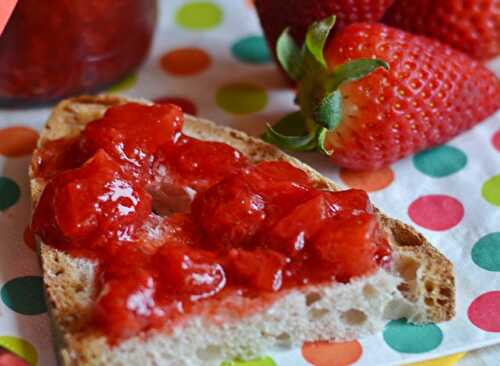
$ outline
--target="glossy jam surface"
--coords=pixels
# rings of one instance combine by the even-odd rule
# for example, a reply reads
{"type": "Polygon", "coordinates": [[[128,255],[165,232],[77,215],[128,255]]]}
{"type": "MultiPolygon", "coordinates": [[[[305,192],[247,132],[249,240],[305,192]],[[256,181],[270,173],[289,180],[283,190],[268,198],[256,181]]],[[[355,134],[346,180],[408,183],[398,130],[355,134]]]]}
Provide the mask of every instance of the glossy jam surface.
{"type": "Polygon", "coordinates": [[[240,152],[223,143],[197,140],[182,133],[183,118],[180,110],[172,106],[143,106],[131,103],[109,109],[101,119],[90,123],[78,138],[51,142],[36,152],[34,172],[48,181],[33,214],[32,230],[46,243],[76,255],[98,260],[100,273],[96,285],[100,292],[90,322],[105,333],[112,344],[150,329],[173,326],[200,307],[236,295],[254,299],[295,287],[336,281],[346,283],[352,278],[369,274],[390,263],[391,251],[366,193],[359,190],[334,192],[318,189],[305,173],[286,162],[278,161],[253,164],[240,152]]]}
{"type": "Polygon", "coordinates": [[[18,0],[16,7],[0,39],[0,104],[5,105],[42,103],[59,99],[64,96],[97,90],[117,81],[138,67],[146,55],[151,42],[156,18],[156,0],[51,0],[42,6],[38,0],[18,0]]]}

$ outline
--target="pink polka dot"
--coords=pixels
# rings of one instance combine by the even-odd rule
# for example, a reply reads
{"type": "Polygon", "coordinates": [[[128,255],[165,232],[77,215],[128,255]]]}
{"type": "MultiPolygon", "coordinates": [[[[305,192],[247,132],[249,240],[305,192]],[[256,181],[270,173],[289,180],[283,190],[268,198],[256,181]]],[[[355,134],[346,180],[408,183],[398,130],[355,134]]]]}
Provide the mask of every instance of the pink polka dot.
{"type": "Polygon", "coordinates": [[[500,130],[493,135],[492,139],[492,143],[495,149],[500,152],[500,130]]]}
{"type": "Polygon", "coordinates": [[[412,203],[411,204],[408,209],[408,214],[415,223],[429,230],[442,231],[450,229],[457,225],[462,219],[464,215],[464,209],[462,204],[455,198],[445,195],[427,195],[419,198],[412,203]]]}
{"type": "Polygon", "coordinates": [[[469,307],[468,312],[469,320],[477,327],[485,331],[490,332],[500,333],[500,291],[491,291],[493,292],[488,292],[481,295],[474,300],[469,307]]]}
{"type": "Polygon", "coordinates": [[[157,103],[164,104],[168,103],[177,105],[182,108],[183,112],[191,115],[196,116],[197,114],[197,109],[193,102],[185,98],[181,97],[160,97],[162,98],[158,98],[154,101],[157,103]]]}

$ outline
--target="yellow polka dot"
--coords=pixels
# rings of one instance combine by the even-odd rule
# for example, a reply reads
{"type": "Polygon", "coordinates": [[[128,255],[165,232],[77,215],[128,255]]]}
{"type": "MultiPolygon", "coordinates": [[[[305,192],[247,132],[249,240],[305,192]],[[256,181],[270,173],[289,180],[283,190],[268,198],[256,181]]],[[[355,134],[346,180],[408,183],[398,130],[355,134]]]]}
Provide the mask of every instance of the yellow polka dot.
{"type": "Polygon", "coordinates": [[[406,366],[453,366],[457,364],[465,355],[467,353],[458,353],[452,355],[421,362],[413,363],[405,365],[406,366]]]}
{"type": "Polygon", "coordinates": [[[20,338],[11,336],[0,336],[0,346],[5,348],[14,353],[20,357],[25,360],[32,366],[36,366],[38,361],[38,355],[36,350],[33,345],[29,342],[20,338]]]}

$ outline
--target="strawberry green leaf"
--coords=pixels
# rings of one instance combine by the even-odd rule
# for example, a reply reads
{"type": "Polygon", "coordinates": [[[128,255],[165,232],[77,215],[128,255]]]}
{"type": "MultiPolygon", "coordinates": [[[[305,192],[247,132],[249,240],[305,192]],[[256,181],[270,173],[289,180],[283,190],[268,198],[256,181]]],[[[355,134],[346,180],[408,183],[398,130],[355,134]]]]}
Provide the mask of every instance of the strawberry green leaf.
{"type": "Polygon", "coordinates": [[[340,91],[336,90],[324,98],[316,108],[314,112],[314,118],[315,122],[328,129],[328,130],[336,128],[340,122],[342,118],[342,96],[340,91]]]}
{"type": "Polygon", "coordinates": [[[389,68],[388,64],[384,61],[376,59],[357,59],[343,64],[336,67],[333,71],[331,75],[331,90],[335,90],[343,83],[349,81],[353,81],[361,79],[377,69],[382,67],[388,70],[389,68]]]}
{"type": "Polygon", "coordinates": [[[332,16],[317,22],[313,23],[308,29],[305,42],[306,47],[309,51],[320,64],[326,67],[326,63],[324,59],[324,47],[329,35],[331,30],[335,24],[336,18],[333,14],[332,16]]]}
{"type": "Polygon", "coordinates": [[[270,125],[267,126],[267,130],[262,138],[268,142],[276,145],[284,149],[292,151],[307,151],[314,150],[316,146],[316,129],[310,132],[303,132],[300,134],[287,134],[283,131],[291,132],[291,127],[283,127],[291,121],[295,124],[293,128],[293,132],[298,132],[299,130],[306,131],[306,122],[301,112],[296,112],[286,116],[275,125],[276,129],[270,125]],[[279,128],[281,132],[277,132],[279,128]]]}
{"type": "Polygon", "coordinates": [[[284,117],[277,122],[273,125],[273,129],[277,132],[283,135],[294,136],[299,136],[307,134],[308,130],[307,129],[306,122],[303,115],[301,111],[297,111],[289,114],[284,117]]]}
{"type": "Polygon", "coordinates": [[[316,141],[317,149],[321,152],[328,156],[332,155],[334,150],[326,148],[325,143],[326,135],[328,131],[326,128],[320,128],[320,129],[317,134],[316,141]]]}
{"type": "Polygon", "coordinates": [[[276,47],[276,51],[277,57],[280,63],[283,68],[292,79],[296,81],[300,80],[302,73],[302,55],[301,51],[295,42],[293,38],[290,33],[287,27],[281,34],[277,42],[276,47]]]}
{"type": "Polygon", "coordinates": [[[267,127],[268,128],[265,137],[265,141],[266,141],[287,150],[294,151],[310,151],[315,149],[316,145],[316,134],[309,134],[301,136],[291,136],[283,135],[275,131],[269,124],[267,127]]]}

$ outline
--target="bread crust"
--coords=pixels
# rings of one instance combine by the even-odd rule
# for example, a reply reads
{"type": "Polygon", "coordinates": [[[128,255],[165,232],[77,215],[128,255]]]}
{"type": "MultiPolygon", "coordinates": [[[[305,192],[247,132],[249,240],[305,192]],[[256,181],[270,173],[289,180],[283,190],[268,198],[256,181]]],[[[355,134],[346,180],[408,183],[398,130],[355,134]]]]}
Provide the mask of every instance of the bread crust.
{"type": "MultiPolygon", "coordinates": [[[[81,348],[89,348],[89,343],[81,340],[86,337],[80,331],[89,316],[89,309],[96,296],[93,286],[84,286],[93,282],[93,265],[85,260],[73,258],[38,241],[38,246],[44,277],[45,292],[60,364],[66,365],[81,364],[103,364],[104,360],[99,354],[108,351],[102,343],[93,343],[92,352],[81,348]]],[[[413,314],[411,321],[418,322],[439,322],[451,319],[455,313],[455,283],[452,264],[419,233],[412,227],[389,217],[378,211],[379,219],[391,238],[390,242],[399,267],[395,269],[403,279],[398,288],[407,299],[420,307],[421,311],[413,314]]],[[[334,183],[300,161],[287,155],[275,147],[241,132],[225,127],[217,126],[211,122],[186,115],[185,133],[197,138],[224,142],[240,150],[253,162],[268,160],[285,160],[305,171],[318,187],[339,190],[334,183]]],[[[40,135],[37,148],[42,148],[46,141],[78,135],[87,123],[100,117],[108,107],[124,103],[131,100],[115,96],[83,96],[65,100],[55,107],[40,135]]],[[[34,207],[43,189],[45,183],[34,176],[32,168],[30,167],[31,196],[34,207]]],[[[144,100],[133,100],[142,103],[151,103],[144,100]]]]}

